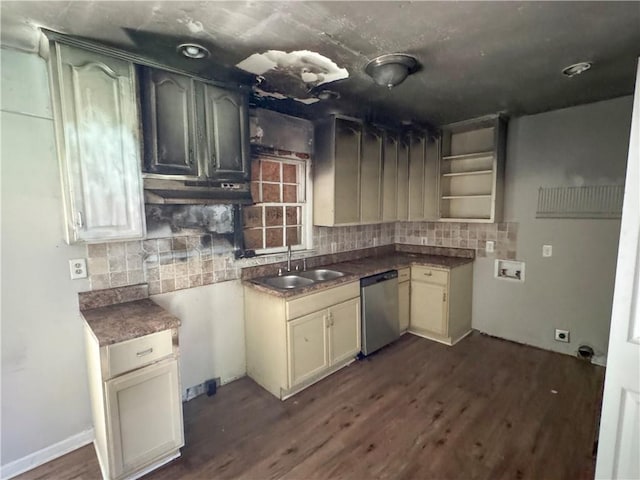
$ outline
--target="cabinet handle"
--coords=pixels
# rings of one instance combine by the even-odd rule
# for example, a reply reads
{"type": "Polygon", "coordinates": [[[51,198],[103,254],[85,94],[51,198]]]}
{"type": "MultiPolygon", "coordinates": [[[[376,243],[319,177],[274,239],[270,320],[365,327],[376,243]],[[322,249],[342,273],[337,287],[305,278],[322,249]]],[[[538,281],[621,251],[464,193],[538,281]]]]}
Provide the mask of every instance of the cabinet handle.
{"type": "Polygon", "coordinates": [[[424,273],[425,276],[430,276],[428,277],[432,276],[432,272],[428,271],[430,272],[424,273]]]}
{"type": "Polygon", "coordinates": [[[189,156],[188,161],[189,165],[193,165],[194,163],[194,157],[193,159],[194,154],[192,149],[190,149],[189,152],[189,156]]]}
{"type": "Polygon", "coordinates": [[[445,293],[447,292],[443,293],[443,302],[446,302],[447,294],[445,293]]]}
{"type": "Polygon", "coordinates": [[[136,353],[137,357],[140,357],[145,356],[152,353],[153,352],[153,348],[151,347],[147,349],[136,353]]]}
{"type": "Polygon", "coordinates": [[[81,211],[78,211],[76,214],[76,225],[78,228],[82,228],[83,226],[83,215],[81,211]]]}

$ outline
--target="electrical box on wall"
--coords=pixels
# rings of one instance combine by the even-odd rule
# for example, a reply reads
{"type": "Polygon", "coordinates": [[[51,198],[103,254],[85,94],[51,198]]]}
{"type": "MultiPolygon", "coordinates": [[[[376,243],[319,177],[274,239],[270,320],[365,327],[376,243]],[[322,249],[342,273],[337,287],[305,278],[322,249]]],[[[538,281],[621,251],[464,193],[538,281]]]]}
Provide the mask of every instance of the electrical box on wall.
{"type": "Polygon", "coordinates": [[[525,263],[520,261],[495,259],[494,275],[496,278],[514,281],[524,282],[525,278],[525,263]]]}

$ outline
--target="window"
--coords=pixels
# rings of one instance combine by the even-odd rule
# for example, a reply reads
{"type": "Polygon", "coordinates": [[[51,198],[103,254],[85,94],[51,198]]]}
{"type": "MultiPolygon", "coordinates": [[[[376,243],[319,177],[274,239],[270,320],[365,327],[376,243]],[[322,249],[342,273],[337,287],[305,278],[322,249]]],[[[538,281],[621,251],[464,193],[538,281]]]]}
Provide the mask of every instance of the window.
{"type": "Polygon", "coordinates": [[[251,191],[255,204],[244,208],[243,215],[245,249],[254,249],[258,253],[273,253],[285,251],[289,244],[295,250],[310,248],[308,228],[311,222],[307,220],[309,207],[306,201],[307,172],[308,170],[306,161],[286,158],[261,156],[253,158],[251,166],[251,191]]]}

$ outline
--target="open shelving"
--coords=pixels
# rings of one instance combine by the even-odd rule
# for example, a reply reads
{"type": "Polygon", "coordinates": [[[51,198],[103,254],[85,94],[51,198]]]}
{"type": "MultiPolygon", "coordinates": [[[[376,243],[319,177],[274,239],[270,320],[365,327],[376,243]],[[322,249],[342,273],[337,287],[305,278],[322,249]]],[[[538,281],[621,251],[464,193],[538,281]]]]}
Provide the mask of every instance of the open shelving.
{"type": "Polygon", "coordinates": [[[443,128],[439,186],[440,208],[440,221],[491,222],[499,221],[502,213],[502,197],[505,141],[506,137],[506,121],[500,116],[494,115],[447,126],[443,128]]]}

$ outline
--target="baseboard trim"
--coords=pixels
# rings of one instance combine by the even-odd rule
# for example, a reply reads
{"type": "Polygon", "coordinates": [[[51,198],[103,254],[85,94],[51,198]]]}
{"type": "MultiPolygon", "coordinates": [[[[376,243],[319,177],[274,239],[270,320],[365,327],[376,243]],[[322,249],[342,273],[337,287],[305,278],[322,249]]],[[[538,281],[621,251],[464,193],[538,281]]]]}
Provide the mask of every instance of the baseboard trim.
{"type": "Polygon", "coordinates": [[[50,461],[93,442],[95,436],[93,428],[77,434],[66,439],[14,461],[0,467],[1,471],[0,476],[1,480],[6,480],[33,469],[50,461]]]}

